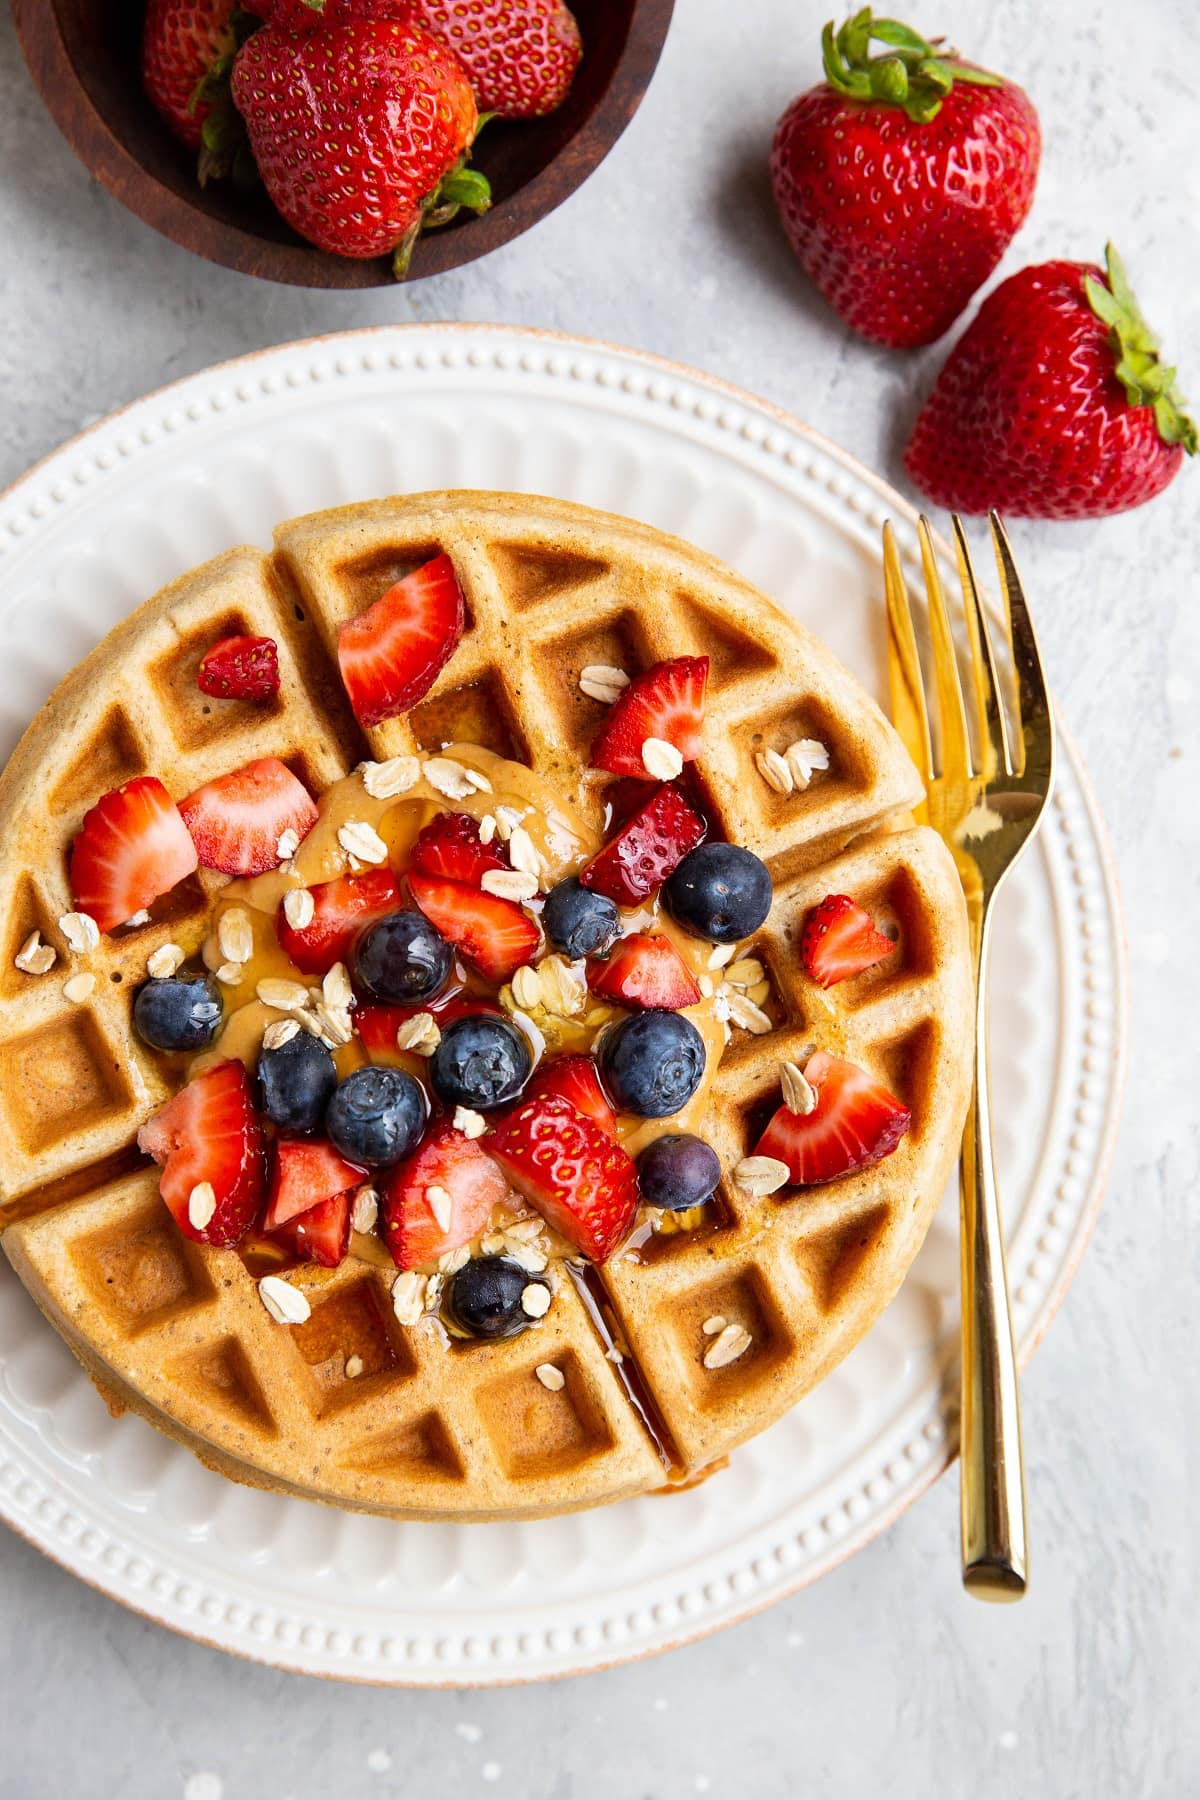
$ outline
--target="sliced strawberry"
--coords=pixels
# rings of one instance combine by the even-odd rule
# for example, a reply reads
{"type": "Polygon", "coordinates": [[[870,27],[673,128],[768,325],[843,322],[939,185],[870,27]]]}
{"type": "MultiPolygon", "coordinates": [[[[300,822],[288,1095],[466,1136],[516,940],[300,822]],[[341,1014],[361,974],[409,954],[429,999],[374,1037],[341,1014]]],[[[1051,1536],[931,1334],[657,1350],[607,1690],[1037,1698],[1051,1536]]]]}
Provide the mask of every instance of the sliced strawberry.
{"type": "Polygon", "coordinates": [[[397,1050],[396,1035],[401,1026],[420,1013],[430,1012],[442,1028],[462,1017],[484,1013],[498,1014],[501,1009],[476,995],[460,991],[448,995],[444,994],[425,1004],[408,1006],[362,1003],[354,1011],[354,1024],[364,1046],[372,1058],[397,1050]]]}
{"type": "Polygon", "coordinates": [[[828,988],[871,967],[891,954],[896,948],[895,942],[877,929],[870,915],[846,895],[828,895],[810,912],[805,923],[800,944],[800,959],[807,974],[824,988],[828,988]]]}
{"type": "Polygon", "coordinates": [[[705,835],[706,826],[677,787],[667,783],[635,814],[579,874],[580,883],[622,905],[633,905],[649,897],[705,835]]]}
{"type": "Polygon", "coordinates": [[[596,1121],[559,1096],[545,1095],[523,1101],[482,1140],[514,1186],[538,1209],[551,1227],[592,1260],[603,1263],[618,1245],[632,1224],[638,1198],[636,1170],[631,1158],[596,1121]]]}
{"type": "Polygon", "coordinates": [[[342,679],[357,719],[367,728],[412,708],[427,692],[457,646],[465,624],[465,602],[450,556],[441,554],[392,586],[364,613],[340,626],[338,641],[338,656],[342,679]]]}
{"type": "Polygon", "coordinates": [[[445,1120],[434,1125],[418,1151],[388,1171],[380,1185],[383,1234],[396,1266],[407,1270],[432,1262],[467,1243],[487,1229],[494,1206],[508,1194],[508,1182],[498,1166],[476,1141],[467,1137],[445,1120]]]}
{"type": "Polygon", "coordinates": [[[308,889],[314,904],[313,918],[303,928],[289,925],[282,902],[276,916],[276,931],[280,946],[298,968],[305,973],[323,974],[337,962],[345,959],[353,938],[364,924],[401,907],[403,897],[389,868],[373,868],[362,873],[342,876],[308,889]]]}
{"type": "Polygon", "coordinates": [[[144,775],[104,795],[86,815],[71,851],[70,882],[77,908],[91,916],[102,931],[111,930],[145,908],[197,869],[197,854],[179,810],[158,778],[144,775]]]}
{"type": "Polygon", "coordinates": [[[241,635],[218,640],[205,655],[200,664],[197,680],[200,691],[215,697],[255,701],[269,699],[278,693],[280,685],[278,646],[273,638],[241,635]]]}
{"type": "Polygon", "coordinates": [[[651,779],[642,757],[642,747],[648,737],[671,743],[687,762],[695,759],[701,752],[704,697],[709,668],[708,657],[678,657],[657,664],[633,680],[614,703],[592,746],[590,766],[617,774],[651,779]]]}
{"type": "Polygon", "coordinates": [[[780,1106],[756,1145],[753,1154],[773,1157],[787,1164],[791,1183],[809,1186],[831,1181],[877,1162],[893,1152],[909,1128],[911,1113],[884,1087],[856,1064],[820,1051],[811,1055],[803,1072],[816,1094],[815,1110],[803,1116],[780,1106]]]}
{"type": "Polygon", "coordinates": [[[310,794],[286,766],[275,757],[265,757],[205,784],[182,801],[179,808],[203,866],[233,875],[252,876],[276,867],[282,859],[277,846],[284,832],[293,832],[301,840],[316,822],[319,812],[310,794]]]}
{"type": "Polygon", "coordinates": [[[485,872],[510,868],[510,864],[501,844],[484,845],[481,841],[479,823],[469,815],[455,812],[438,814],[418,835],[411,851],[411,867],[429,876],[456,881],[478,887],[485,872]]]}
{"type": "Polygon", "coordinates": [[[527,1086],[523,1100],[554,1095],[566,1100],[578,1111],[596,1122],[612,1137],[616,1134],[616,1116],[601,1087],[595,1063],[591,1057],[583,1054],[567,1054],[553,1057],[540,1064],[527,1086]]]}
{"type": "Polygon", "coordinates": [[[274,1238],[298,1256],[328,1267],[337,1267],[347,1254],[351,1233],[353,1190],[338,1193],[290,1219],[273,1231],[274,1238]]]}
{"type": "Polygon", "coordinates": [[[252,1102],[249,1077],[243,1063],[233,1060],[209,1068],[186,1085],[163,1109],[144,1124],[138,1134],[138,1147],[161,1164],[160,1191],[182,1234],[193,1241],[222,1246],[236,1245],[254,1223],[265,1192],[264,1140],[261,1125],[252,1102]],[[216,1204],[210,1219],[202,1226],[193,1225],[191,1213],[204,1203],[191,1200],[195,1189],[209,1183],[216,1204]]]}
{"type": "Polygon", "coordinates": [[[697,1004],[701,998],[700,990],[671,940],[663,935],[632,934],[617,942],[608,961],[594,961],[589,965],[588,981],[591,992],[626,1006],[645,1009],[679,1010],[697,1004]]]}
{"type": "Polygon", "coordinates": [[[466,960],[490,981],[505,982],[536,951],[540,938],[539,928],[517,903],[457,883],[410,872],[408,879],[412,897],[427,918],[459,951],[466,960]]]}
{"type": "Polygon", "coordinates": [[[280,1137],[276,1139],[268,1204],[260,1227],[265,1232],[272,1232],[292,1219],[329,1199],[361,1184],[365,1178],[365,1170],[341,1158],[326,1140],[280,1137]]]}

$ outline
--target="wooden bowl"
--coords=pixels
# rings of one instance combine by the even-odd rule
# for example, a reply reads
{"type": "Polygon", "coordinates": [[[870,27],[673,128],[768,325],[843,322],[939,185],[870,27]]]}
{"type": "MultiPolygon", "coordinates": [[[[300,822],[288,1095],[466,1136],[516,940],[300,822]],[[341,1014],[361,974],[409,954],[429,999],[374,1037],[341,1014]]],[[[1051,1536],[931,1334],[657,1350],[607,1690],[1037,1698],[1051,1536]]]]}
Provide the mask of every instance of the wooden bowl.
{"type": "MultiPolygon", "coordinates": [[[[280,282],[316,288],[360,288],[392,283],[389,259],[354,260],[335,257],[306,243],[281,219],[263,193],[246,197],[224,181],[197,186],[192,155],[170,135],[142,91],[139,60],[142,5],[104,0],[12,0],[17,29],[27,64],[50,112],[77,155],[99,182],[136,215],[179,244],[229,268],[280,282]]],[[[481,136],[475,164],[489,176],[495,203],[483,217],[466,215],[418,240],[408,281],[458,268],[518,236],[563,202],[597,166],[631,120],[656,69],[675,0],[569,0],[583,35],[584,55],[568,98],[559,111],[537,122],[492,122],[481,136]]]]}

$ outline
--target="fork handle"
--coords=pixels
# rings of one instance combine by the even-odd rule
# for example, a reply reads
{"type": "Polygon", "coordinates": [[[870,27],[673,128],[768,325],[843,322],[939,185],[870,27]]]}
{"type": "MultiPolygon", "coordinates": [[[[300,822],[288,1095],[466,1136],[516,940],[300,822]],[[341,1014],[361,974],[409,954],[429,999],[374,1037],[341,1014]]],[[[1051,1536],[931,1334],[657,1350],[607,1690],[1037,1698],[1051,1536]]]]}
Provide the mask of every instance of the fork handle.
{"type": "Polygon", "coordinates": [[[987,917],[980,942],[974,1091],[963,1140],[960,1183],[961,1203],[962,1379],[961,1428],[961,1532],[964,1587],[983,1600],[1016,1600],[1025,1593],[1027,1582],[1026,1505],[1016,1358],[1008,1293],[1003,1234],[995,1172],[990,1119],[987,1032],[987,917]]]}

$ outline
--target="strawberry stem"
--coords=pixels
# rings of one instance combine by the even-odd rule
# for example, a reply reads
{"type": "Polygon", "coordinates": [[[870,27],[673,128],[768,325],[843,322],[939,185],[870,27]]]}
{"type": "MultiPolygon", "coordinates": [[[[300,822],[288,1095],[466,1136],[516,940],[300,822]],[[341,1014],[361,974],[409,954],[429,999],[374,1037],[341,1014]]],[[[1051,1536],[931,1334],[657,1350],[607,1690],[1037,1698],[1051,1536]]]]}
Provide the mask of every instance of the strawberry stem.
{"type": "Polygon", "coordinates": [[[1002,86],[1001,77],[960,61],[956,52],[945,50],[942,40],[927,41],[901,21],[873,17],[869,5],[850,17],[836,32],[831,20],[822,31],[822,56],[827,83],[837,92],[855,100],[897,106],[915,123],[926,123],[935,118],[956,80],[973,85],[1002,86]],[[884,55],[871,55],[872,40],[888,46],[884,55]]]}
{"type": "Polygon", "coordinates": [[[394,277],[398,280],[406,279],[416,242],[423,230],[436,228],[449,222],[464,207],[478,214],[488,210],[491,204],[490,183],[482,173],[467,166],[469,151],[464,153],[442,179],[439,185],[422,203],[421,212],[394,250],[392,264],[394,277]]]}
{"type": "Polygon", "coordinates": [[[1188,455],[1195,455],[1200,445],[1196,425],[1184,410],[1186,403],[1175,385],[1176,369],[1161,364],[1159,340],[1146,322],[1128,280],[1122,260],[1111,243],[1106,246],[1107,287],[1089,273],[1083,282],[1088,303],[1096,317],[1109,328],[1109,341],[1116,358],[1115,369],[1130,405],[1151,407],[1160,436],[1167,445],[1180,444],[1188,455]]]}

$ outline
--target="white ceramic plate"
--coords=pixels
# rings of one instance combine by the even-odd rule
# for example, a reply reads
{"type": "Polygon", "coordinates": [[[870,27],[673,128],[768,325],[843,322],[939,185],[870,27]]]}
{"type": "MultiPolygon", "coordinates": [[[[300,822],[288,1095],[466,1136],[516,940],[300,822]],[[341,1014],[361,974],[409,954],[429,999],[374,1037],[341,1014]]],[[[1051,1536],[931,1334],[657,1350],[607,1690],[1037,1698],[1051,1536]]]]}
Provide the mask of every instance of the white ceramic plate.
{"type": "MultiPolygon", "coordinates": [[[[810,1581],[879,1533],[952,1458],[957,1296],[956,1200],[949,1193],[901,1294],[867,1338],[819,1389],[700,1488],[546,1522],[485,1525],[392,1524],[233,1486],[135,1418],[115,1420],[0,1257],[0,1515],[45,1551],[122,1602],[191,1636],[292,1669],[395,1684],[490,1683],[563,1674],[660,1649],[719,1626],[810,1581]]],[[[301,342],[215,368],[152,395],[66,444],[0,500],[0,757],[59,678],[133,605],[188,567],[240,541],[268,542],[274,522],[309,509],[405,490],[475,485],[550,493],[642,518],[723,557],[804,620],[878,692],[883,664],[879,526],[892,515],[907,554],[915,547],[912,510],[877,479],[807,429],[747,395],[643,355],[509,328],[413,326],[301,342]]],[[[1005,893],[993,964],[994,1079],[1016,1324],[1022,1355],[1030,1353],[1069,1283],[1097,1206],[1118,1112],[1125,1005],[1116,893],[1102,828],[1072,743],[1064,738],[1056,796],[1038,843],[1005,893]]]]}

